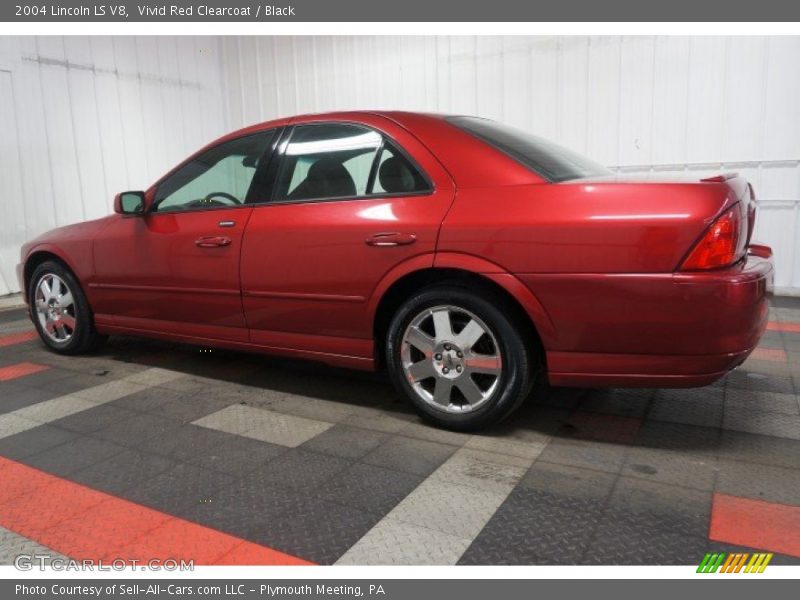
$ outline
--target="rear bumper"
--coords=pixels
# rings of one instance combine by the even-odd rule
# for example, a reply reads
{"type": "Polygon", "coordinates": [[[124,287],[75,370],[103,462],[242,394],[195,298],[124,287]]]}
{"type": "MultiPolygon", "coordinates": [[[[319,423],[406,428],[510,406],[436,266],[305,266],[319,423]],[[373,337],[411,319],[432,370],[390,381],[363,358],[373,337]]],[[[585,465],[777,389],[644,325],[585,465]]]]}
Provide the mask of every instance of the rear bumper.
{"type": "Polygon", "coordinates": [[[565,353],[548,353],[549,383],[555,386],[591,387],[698,387],[711,384],[742,363],[753,350],[753,348],[741,352],[716,355],[673,356],[663,355],[628,355],[565,353]]]}
{"type": "Polygon", "coordinates": [[[546,353],[550,384],[576,386],[689,387],[707,385],[742,363],[755,348],[767,325],[769,297],[773,290],[774,271],[770,248],[754,245],[745,261],[733,267],[717,271],[667,274],[536,276],[526,282],[548,310],[559,335],[546,353]]]}

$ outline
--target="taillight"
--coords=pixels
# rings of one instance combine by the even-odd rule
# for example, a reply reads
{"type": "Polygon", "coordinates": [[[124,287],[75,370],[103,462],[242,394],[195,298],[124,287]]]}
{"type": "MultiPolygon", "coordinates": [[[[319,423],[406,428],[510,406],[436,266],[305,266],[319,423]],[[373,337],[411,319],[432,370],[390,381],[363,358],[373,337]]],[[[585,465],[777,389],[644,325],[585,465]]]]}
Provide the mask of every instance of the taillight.
{"type": "Polygon", "coordinates": [[[702,270],[729,266],[738,261],[744,253],[747,237],[748,222],[741,216],[741,207],[738,203],[714,221],[683,263],[681,270],[702,270]]]}

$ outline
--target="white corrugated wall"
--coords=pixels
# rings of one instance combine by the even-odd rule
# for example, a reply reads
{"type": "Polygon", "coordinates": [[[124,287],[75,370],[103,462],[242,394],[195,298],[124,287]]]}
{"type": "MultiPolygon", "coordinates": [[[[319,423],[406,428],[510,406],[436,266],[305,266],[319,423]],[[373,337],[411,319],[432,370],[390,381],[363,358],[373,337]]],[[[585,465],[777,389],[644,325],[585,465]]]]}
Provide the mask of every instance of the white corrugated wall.
{"type": "Polygon", "coordinates": [[[761,201],[756,238],[772,245],[776,253],[777,283],[783,290],[800,294],[800,38],[796,37],[578,37],[359,37],[226,38],[222,45],[231,124],[248,124],[280,115],[336,109],[391,108],[476,114],[505,121],[568,145],[619,171],[659,176],[680,172],[702,174],[733,170],[741,172],[752,182],[761,201]]]}
{"type": "Polygon", "coordinates": [[[10,275],[20,241],[51,226],[108,212],[113,191],[144,187],[181,157],[225,130],[282,115],[336,109],[387,108],[478,114],[502,120],[559,141],[621,171],[658,176],[678,172],[705,173],[736,169],[752,180],[762,204],[756,236],[776,249],[777,283],[784,290],[800,293],[800,37],[293,37],[198,38],[0,38],[0,172],[6,193],[0,199],[4,217],[0,223],[0,294],[17,287],[10,275]]]}
{"type": "Polygon", "coordinates": [[[142,189],[193,150],[229,129],[221,76],[220,44],[217,38],[40,36],[36,37],[0,37],[0,251],[0,295],[19,290],[14,270],[22,243],[49,228],[105,215],[111,211],[114,193],[128,189],[142,189]]]}

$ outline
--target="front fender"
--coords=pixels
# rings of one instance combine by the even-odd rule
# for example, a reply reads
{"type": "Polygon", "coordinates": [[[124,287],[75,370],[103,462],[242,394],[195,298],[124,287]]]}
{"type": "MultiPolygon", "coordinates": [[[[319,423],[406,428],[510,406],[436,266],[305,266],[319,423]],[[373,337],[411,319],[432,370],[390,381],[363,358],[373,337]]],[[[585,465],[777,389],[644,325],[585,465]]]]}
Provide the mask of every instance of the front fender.
{"type": "Polygon", "coordinates": [[[42,242],[36,243],[35,241],[23,247],[20,268],[18,274],[23,295],[27,302],[27,288],[24,274],[29,261],[35,254],[45,253],[53,255],[67,265],[71,271],[80,277],[80,271],[77,267],[77,265],[69,255],[58,245],[51,243],[42,242]]]}

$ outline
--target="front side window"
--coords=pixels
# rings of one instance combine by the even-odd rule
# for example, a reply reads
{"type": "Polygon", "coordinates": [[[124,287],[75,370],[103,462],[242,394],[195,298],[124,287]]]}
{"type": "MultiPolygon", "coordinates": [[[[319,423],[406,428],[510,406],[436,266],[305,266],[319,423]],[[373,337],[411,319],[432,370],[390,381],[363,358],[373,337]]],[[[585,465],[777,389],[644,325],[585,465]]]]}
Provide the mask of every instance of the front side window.
{"type": "Polygon", "coordinates": [[[154,212],[168,212],[239,205],[245,202],[254,176],[259,165],[274,137],[276,131],[272,130],[247,136],[219,144],[196,157],[181,167],[161,183],[157,189],[153,207],[154,212]]]}
{"type": "Polygon", "coordinates": [[[494,147],[551,182],[559,182],[575,179],[610,175],[611,171],[599,164],[575,152],[544,139],[515,128],[485,118],[457,116],[447,118],[449,122],[494,147]]]}
{"type": "Polygon", "coordinates": [[[276,184],[275,201],[294,201],[340,199],[369,196],[373,194],[402,193],[428,190],[428,184],[416,168],[377,132],[362,126],[340,123],[297,126],[294,130],[285,151],[276,184]]]}

